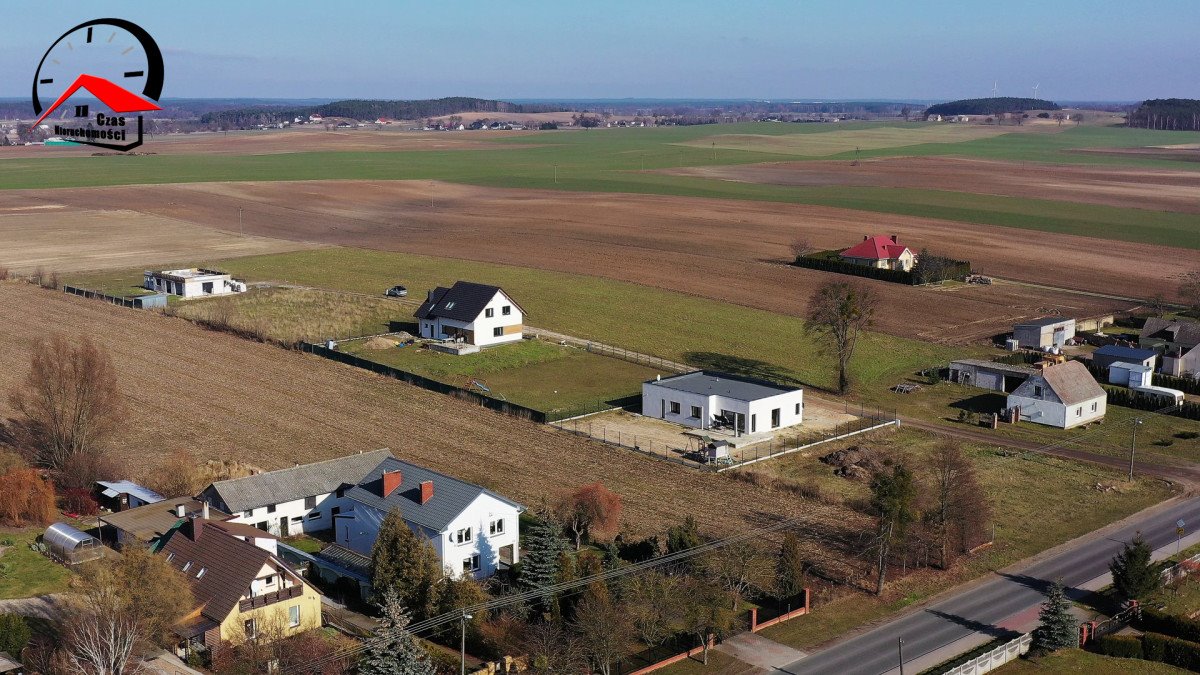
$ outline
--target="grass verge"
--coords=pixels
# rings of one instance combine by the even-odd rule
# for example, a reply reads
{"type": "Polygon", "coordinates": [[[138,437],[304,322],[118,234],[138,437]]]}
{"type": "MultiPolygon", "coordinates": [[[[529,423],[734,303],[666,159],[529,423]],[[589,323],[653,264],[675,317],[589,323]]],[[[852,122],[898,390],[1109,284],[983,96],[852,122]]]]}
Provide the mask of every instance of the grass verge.
{"type": "Polygon", "coordinates": [[[30,530],[21,532],[0,534],[0,541],[12,541],[11,545],[3,545],[4,550],[0,557],[0,599],[32,597],[52,593],[59,593],[67,590],[71,577],[71,572],[61,565],[54,563],[47,557],[30,549],[30,545],[38,536],[38,530],[30,530]]]}

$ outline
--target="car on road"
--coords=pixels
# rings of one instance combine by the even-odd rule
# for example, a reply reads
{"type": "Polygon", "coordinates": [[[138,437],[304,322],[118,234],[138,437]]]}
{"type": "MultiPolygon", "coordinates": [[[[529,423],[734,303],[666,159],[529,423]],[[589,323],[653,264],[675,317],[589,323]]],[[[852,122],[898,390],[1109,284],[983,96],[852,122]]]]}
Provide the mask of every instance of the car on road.
{"type": "Polygon", "coordinates": [[[388,297],[407,297],[408,291],[406,287],[401,285],[397,285],[388,289],[385,294],[388,297]]]}

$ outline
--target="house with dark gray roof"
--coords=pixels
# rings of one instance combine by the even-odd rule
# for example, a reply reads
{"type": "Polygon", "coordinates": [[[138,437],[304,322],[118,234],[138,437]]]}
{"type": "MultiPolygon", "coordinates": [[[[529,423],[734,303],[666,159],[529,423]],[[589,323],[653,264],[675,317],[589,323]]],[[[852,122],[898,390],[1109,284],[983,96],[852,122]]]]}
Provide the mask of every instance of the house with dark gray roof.
{"type": "Polygon", "coordinates": [[[244,477],[214,482],[202,491],[199,499],[231,515],[230,521],[250,525],[280,537],[332,529],[334,517],[351,506],[345,496],[346,490],[357,484],[385,459],[392,456],[389,449],[381,449],[244,477]]]}
{"type": "Polygon", "coordinates": [[[1148,318],[1145,323],[1139,337],[1139,346],[1161,352],[1161,363],[1160,372],[1174,376],[1198,376],[1200,372],[1200,323],[1189,321],[1148,318]]]}
{"type": "Polygon", "coordinates": [[[435,340],[449,340],[482,347],[522,340],[524,311],[513,299],[498,286],[462,281],[457,281],[451,288],[437,287],[429,292],[415,314],[419,322],[420,337],[435,340]]]}
{"type": "Polygon", "coordinates": [[[338,544],[365,555],[370,555],[384,518],[395,511],[417,535],[428,540],[440,556],[446,575],[482,578],[492,575],[500,567],[515,564],[519,558],[518,518],[524,507],[483,487],[389,456],[344,494],[353,507],[349,512],[344,511],[335,517],[335,539],[338,544]]]}
{"type": "Polygon", "coordinates": [[[696,371],[643,382],[642,414],[691,427],[729,431],[735,436],[770,434],[784,428],[800,424],[803,418],[803,390],[763,380],[709,371],[696,371]]]}

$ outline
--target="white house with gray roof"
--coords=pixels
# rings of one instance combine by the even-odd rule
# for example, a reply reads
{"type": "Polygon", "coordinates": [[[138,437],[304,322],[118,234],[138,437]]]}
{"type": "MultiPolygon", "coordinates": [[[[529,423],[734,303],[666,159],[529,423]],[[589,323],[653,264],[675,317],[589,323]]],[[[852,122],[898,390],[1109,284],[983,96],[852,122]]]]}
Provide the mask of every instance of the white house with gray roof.
{"type": "Polygon", "coordinates": [[[1007,396],[1007,407],[1017,412],[1020,420],[1066,429],[1103,419],[1106,411],[1107,393],[1095,380],[1084,364],[1076,360],[1058,364],[1044,366],[1007,396]]]}
{"type": "Polygon", "coordinates": [[[201,493],[199,499],[215,508],[233,515],[230,522],[247,524],[281,537],[332,529],[335,516],[353,507],[345,492],[360,482],[385,459],[393,457],[389,449],[382,449],[245,477],[214,482],[201,493]]]}
{"type": "Polygon", "coordinates": [[[519,516],[524,507],[484,488],[392,457],[387,457],[358,484],[346,491],[345,496],[353,508],[336,515],[335,542],[364,555],[370,554],[385,516],[392,511],[398,511],[411,529],[420,536],[428,539],[438,554],[448,576],[471,576],[479,579],[490,576],[503,565],[513,565],[519,561],[519,516]]]}
{"type": "Polygon", "coordinates": [[[643,383],[643,415],[701,429],[724,428],[738,435],[771,433],[801,423],[803,418],[803,390],[784,386],[762,380],[706,371],[697,371],[665,378],[660,378],[643,383]]]}

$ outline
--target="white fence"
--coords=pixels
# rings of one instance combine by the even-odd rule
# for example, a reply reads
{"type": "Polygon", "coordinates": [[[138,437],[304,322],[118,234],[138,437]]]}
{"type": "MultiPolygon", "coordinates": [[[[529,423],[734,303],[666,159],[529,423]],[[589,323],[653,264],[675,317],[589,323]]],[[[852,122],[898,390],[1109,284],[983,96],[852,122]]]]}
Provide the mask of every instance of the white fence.
{"type": "Polygon", "coordinates": [[[982,675],[1015,660],[1029,651],[1032,641],[1032,633],[1027,633],[984,654],[965,663],[943,672],[942,675],[982,675]]]}
{"type": "Polygon", "coordinates": [[[1161,581],[1163,585],[1170,585],[1186,577],[1190,574],[1196,571],[1197,565],[1200,564],[1200,553],[1184,560],[1177,564],[1162,571],[1161,576],[1161,581]]]}

